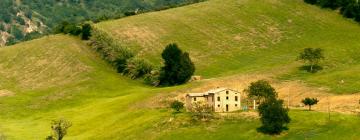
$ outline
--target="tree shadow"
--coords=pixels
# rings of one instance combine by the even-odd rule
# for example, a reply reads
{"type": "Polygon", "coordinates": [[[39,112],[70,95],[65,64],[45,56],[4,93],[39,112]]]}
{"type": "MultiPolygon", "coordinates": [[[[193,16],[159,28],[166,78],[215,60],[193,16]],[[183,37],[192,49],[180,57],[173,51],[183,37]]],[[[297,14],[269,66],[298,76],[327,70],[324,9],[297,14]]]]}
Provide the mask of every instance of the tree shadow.
{"type": "Polygon", "coordinates": [[[256,129],[257,131],[258,132],[269,135],[277,135],[281,134],[282,131],[285,131],[290,129],[286,126],[276,129],[272,128],[274,129],[270,129],[266,127],[262,126],[256,129]]]}
{"type": "Polygon", "coordinates": [[[299,66],[299,70],[304,70],[310,73],[315,73],[319,71],[323,70],[323,67],[318,65],[314,65],[311,70],[311,66],[309,65],[305,65],[300,67],[299,66]]]}

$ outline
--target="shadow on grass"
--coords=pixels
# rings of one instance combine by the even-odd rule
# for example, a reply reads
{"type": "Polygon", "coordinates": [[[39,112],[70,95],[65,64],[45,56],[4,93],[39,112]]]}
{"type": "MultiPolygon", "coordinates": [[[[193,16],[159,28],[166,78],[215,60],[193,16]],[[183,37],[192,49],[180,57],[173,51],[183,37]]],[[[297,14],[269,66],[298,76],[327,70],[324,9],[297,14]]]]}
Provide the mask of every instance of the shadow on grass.
{"type": "Polygon", "coordinates": [[[281,134],[282,130],[283,131],[289,130],[289,128],[285,126],[286,127],[266,127],[262,126],[258,128],[257,127],[257,132],[258,132],[269,135],[277,135],[281,134]]]}
{"type": "Polygon", "coordinates": [[[298,68],[300,69],[298,70],[302,70],[306,71],[310,73],[315,73],[319,71],[323,70],[323,67],[318,65],[314,65],[311,70],[311,66],[309,65],[305,65],[298,68]]]}

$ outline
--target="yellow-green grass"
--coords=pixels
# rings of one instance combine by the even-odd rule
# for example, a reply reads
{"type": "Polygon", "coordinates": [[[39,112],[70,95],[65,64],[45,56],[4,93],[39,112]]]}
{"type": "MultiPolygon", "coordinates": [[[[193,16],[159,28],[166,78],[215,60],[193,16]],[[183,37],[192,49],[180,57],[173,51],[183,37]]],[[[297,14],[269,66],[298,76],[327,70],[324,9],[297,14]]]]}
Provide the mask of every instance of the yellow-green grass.
{"type": "Polygon", "coordinates": [[[96,24],[97,27],[107,32],[120,41],[123,46],[128,46],[137,52],[139,56],[147,58],[157,65],[161,64],[160,53],[168,43],[177,43],[184,50],[189,52],[197,67],[196,73],[207,78],[241,73],[256,72],[254,71],[270,72],[274,69],[282,69],[278,76],[284,79],[298,79],[303,80],[312,85],[328,87],[335,93],[356,93],[360,91],[360,76],[355,75],[360,67],[360,58],[358,54],[360,50],[360,26],[356,23],[341,16],[333,11],[306,4],[301,0],[209,0],[209,1],[179,8],[145,14],[96,24]],[[326,58],[322,65],[326,68],[317,74],[310,74],[298,70],[302,63],[295,61],[300,51],[308,47],[318,47],[324,49],[326,58]],[[342,80],[346,82],[341,85],[337,84],[342,80]]]}
{"type": "MultiPolygon", "coordinates": [[[[169,88],[156,88],[146,86],[139,81],[134,81],[119,75],[89,49],[85,44],[76,38],[62,35],[57,35],[19,44],[8,48],[0,49],[0,55],[5,56],[1,60],[2,69],[1,78],[9,80],[1,83],[1,88],[11,91],[14,95],[0,98],[0,133],[10,140],[35,139],[42,139],[50,134],[50,123],[52,119],[64,118],[72,122],[73,126],[69,130],[65,139],[138,139],[204,139],[208,138],[215,139],[302,139],[306,138],[321,139],[353,139],[358,137],[359,123],[357,116],[348,115],[332,114],[330,123],[327,122],[327,114],[323,113],[303,111],[294,111],[290,113],[293,120],[289,127],[291,129],[279,136],[268,136],[256,132],[256,128],[260,126],[258,119],[244,118],[223,121],[219,120],[204,124],[183,125],[174,125],[169,120],[173,116],[170,110],[165,108],[154,108],[151,103],[162,98],[151,98],[158,95],[166,95],[173,91],[184,90],[198,85],[193,83],[187,85],[169,88]],[[34,79],[40,76],[50,83],[41,80],[31,84],[22,84],[23,80],[34,79]],[[69,73],[62,73],[65,65],[73,75],[63,79],[61,77],[69,73]],[[53,62],[54,63],[41,66],[35,65],[39,61],[53,62]],[[49,71],[39,76],[30,77],[31,75],[38,74],[43,68],[49,71]],[[50,79],[61,79],[53,84],[50,79]],[[78,69],[79,66],[86,67],[86,70],[78,69]],[[16,75],[20,71],[22,76],[16,75]],[[9,65],[13,63],[18,65],[9,65]]],[[[183,123],[190,116],[186,114],[180,114],[184,119],[174,119],[183,123]]]]}

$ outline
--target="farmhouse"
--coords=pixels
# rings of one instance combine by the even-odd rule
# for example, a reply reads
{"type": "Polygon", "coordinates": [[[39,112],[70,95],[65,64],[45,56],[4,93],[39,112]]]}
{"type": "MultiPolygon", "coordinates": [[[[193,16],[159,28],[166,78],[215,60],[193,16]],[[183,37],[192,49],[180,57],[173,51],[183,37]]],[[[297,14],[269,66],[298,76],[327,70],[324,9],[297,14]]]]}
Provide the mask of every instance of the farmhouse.
{"type": "Polygon", "coordinates": [[[202,102],[211,106],[215,112],[229,112],[239,110],[241,109],[241,93],[235,90],[227,88],[218,88],[206,92],[204,93],[190,93],[186,95],[186,105],[188,109],[192,107],[193,103],[198,102],[202,102]]]}

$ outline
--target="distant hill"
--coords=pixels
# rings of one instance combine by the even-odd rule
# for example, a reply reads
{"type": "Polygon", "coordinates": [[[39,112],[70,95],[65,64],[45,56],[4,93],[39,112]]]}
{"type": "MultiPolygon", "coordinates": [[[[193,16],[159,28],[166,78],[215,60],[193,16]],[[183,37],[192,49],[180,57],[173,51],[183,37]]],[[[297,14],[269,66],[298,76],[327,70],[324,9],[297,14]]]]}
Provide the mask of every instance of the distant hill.
{"type": "Polygon", "coordinates": [[[2,0],[0,6],[0,46],[7,44],[12,44],[19,41],[25,40],[29,40],[50,32],[53,27],[57,25],[62,21],[77,22],[88,20],[94,21],[122,17],[127,12],[135,12],[133,11],[143,12],[164,9],[172,7],[197,2],[200,0],[48,0],[44,1],[24,0],[2,0]]]}

